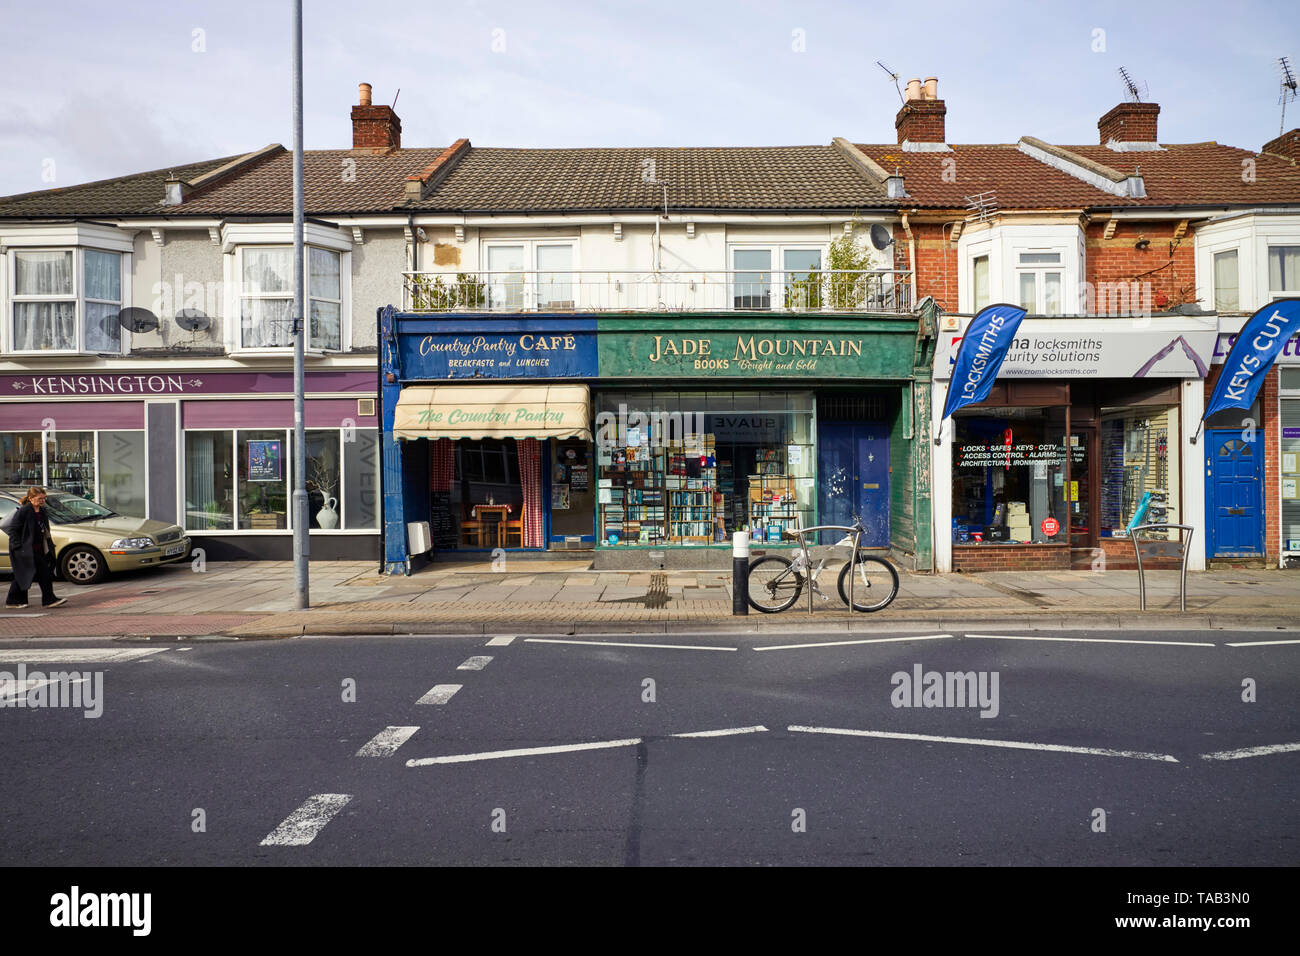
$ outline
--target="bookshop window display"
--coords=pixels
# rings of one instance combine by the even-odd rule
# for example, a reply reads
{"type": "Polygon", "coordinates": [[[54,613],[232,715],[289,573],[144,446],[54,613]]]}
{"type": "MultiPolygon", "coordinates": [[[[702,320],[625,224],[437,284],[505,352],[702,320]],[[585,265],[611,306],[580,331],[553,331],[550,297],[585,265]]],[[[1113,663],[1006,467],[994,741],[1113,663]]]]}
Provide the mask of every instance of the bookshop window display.
{"type": "Polygon", "coordinates": [[[734,531],[748,530],[755,541],[782,543],[782,530],[815,524],[815,403],[812,391],[657,391],[653,392],[603,392],[598,397],[596,452],[597,468],[598,545],[605,547],[707,545],[727,542],[734,531]]]}

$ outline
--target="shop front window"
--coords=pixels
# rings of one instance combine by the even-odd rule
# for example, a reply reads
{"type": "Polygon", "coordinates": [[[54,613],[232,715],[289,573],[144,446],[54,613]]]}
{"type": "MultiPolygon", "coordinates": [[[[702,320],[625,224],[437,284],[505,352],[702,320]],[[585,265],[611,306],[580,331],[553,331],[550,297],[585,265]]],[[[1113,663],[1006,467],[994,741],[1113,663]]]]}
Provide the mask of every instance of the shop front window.
{"type": "Polygon", "coordinates": [[[1179,411],[1176,406],[1160,407],[1102,408],[1099,444],[1101,485],[1100,489],[1099,532],[1100,537],[1123,536],[1132,524],[1179,524],[1179,467],[1178,458],[1179,411]]]}
{"type": "Polygon", "coordinates": [[[8,433],[0,435],[0,465],[3,469],[3,483],[9,485],[33,486],[45,484],[41,433],[36,432],[28,433],[8,433]]]}
{"type": "Polygon", "coordinates": [[[601,394],[596,424],[598,543],[604,546],[705,545],[727,541],[732,531],[747,530],[756,541],[782,542],[782,531],[814,524],[815,479],[814,404],[812,392],[630,392],[601,394]]]}
{"type": "Polygon", "coordinates": [[[1283,391],[1297,396],[1293,398],[1282,398],[1280,402],[1281,439],[1279,448],[1281,513],[1281,544],[1283,552],[1300,557],[1300,368],[1281,369],[1281,384],[1283,391]]]}
{"type": "Polygon", "coordinates": [[[102,431],[98,437],[99,473],[97,501],[118,514],[144,517],[146,513],[145,480],[145,431],[102,431]]]}
{"type": "Polygon", "coordinates": [[[1081,499],[1076,478],[1071,480],[1067,468],[1067,445],[1064,439],[1064,409],[994,408],[954,416],[952,541],[956,544],[988,545],[1038,543],[1068,543],[1072,506],[1081,499]]]}
{"type": "Polygon", "coordinates": [[[280,430],[241,430],[237,432],[236,460],[239,486],[238,529],[243,530],[278,530],[288,528],[288,443],[286,433],[280,430]]]}
{"type": "Polygon", "coordinates": [[[310,430],[306,432],[306,489],[308,497],[309,528],[314,529],[332,530],[341,526],[339,493],[340,481],[339,430],[310,430]]]}
{"type": "Polygon", "coordinates": [[[187,530],[228,530],[234,528],[234,465],[233,434],[228,431],[186,431],[185,436],[185,526],[187,530]]]}
{"type": "Polygon", "coordinates": [[[95,479],[95,433],[53,431],[48,434],[46,449],[47,478],[46,483],[51,489],[65,491],[92,499],[96,498],[95,479]]]}

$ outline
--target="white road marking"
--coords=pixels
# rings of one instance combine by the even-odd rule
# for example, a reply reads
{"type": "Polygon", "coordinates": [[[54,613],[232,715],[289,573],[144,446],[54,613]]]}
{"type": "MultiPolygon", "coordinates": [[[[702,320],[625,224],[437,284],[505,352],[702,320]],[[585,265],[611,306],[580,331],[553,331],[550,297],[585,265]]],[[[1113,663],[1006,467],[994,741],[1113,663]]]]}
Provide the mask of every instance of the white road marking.
{"type": "Polygon", "coordinates": [[[508,646],[515,640],[515,635],[502,635],[491,638],[488,642],[486,646],[490,646],[494,647],[501,646],[508,646]]]}
{"type": "Polygon", "coordinates": [[[1040,641],[1097,643],[1120,644],[1140,644],[1170,646],[1182,646],[1215,647],[1215,643],[1199,642],[1165,641],[1128,639],[1071,638],[1040,636],[1019,636],[974,634],[966,633],[965,638],[1040,641]]]}
{"type": "Polygon", "coordinates": [[[34,647],[30,649],[12,650],[0,650],[0,663],[30,663],[34,662],[49,663],[79,662],[92,663],[113,663],[133,661],[164,652],[168,648],[141,648],[123,649],[119,648],[81,649],[42,649],[34,647]]]}
{"type": "Polygon", "coordinates": [[[694,645],[684,645],[649,643],[615,642],[533,638],[526,638],[525,642],[547,643],[554,644],[570,644],[603,647],[631,647],[673,649],[684,649],[714,651],[737,651],[738,647],[725,647],[694,645]]]}
{"type": "Polygon", "coordinates": [[[1239,642],[1229,643],[1226,646],[1233,647],[1266,646],[1271,645],[1281,645],[1300,644],[1300,640],[1277,640],[1275,641],[1239,642]]]}
{"type": "Polygon", "coordinates": [[[1269,745],[1200,755],[1204,760],[1230,760],[1281,753],[1300,751],[1300,743],[1291,743],[1287,744],[1269,745]]]}
{"type": "Polygon", "coordinates": [[[419,730],[419,726],[389,726],[379,733],[359,750],[356,755],[364,757],[383,757],[392,755],[397,749],[419,730]]]}
{"type": "Polygon", "coordinates": [[[426,758],[411,759],[406,762],[406,767],[415,767],[439,764],[447,764],[499,759],[616,748],[634,746],[642,742],[641,738],[624,739],[578,744],[549,746],[426,758]]]}
{"type": "Polygon", "coordinates": [[[765,726],[757,725],[756,726],[697,732],[673,734],[673,738],[698,738],[717,737],[764,732],[768,730],[765,726]]]}
{"type": "Polygon", "coordinates": [[[1180,762],[1172,755],[1048,744],[1029,742],[983,739],[876,731],[871,731],[818,727],[797,726],[791,725],[786,730],[793,732],[870,737],[879,738],[963,744],[992,747],[1060,752],[1154,760],[1166,762],[1180,762]]]}
{"type": "Polygon", "coordinates": [[[343,794],[318,794],[312,796],[259,843],[264,846],[299,846],[311,843],[332,817],[352,800],[352,796],[343,794]]]}
{"type": "Polygon", "coordinates": [[[416,702],[418,704],[441,705],[446,703],[464,686],[459,684],[440,684],[435,686],[416,702]]]}
{"type": "Polygon", "coordinates": [[[493,656],[481,655],[477,655],[469,658],[458,666],[457,670],[461,670],[478,671],[482,670],[493,660],[493,656]]]}
{"type": "Polygon", "coordinates": [[[792,644],[757,647],[753,650],[762,651],[826,647],[912,641],[943,639],[954,637],[950,634],[931,635],[853,640],[814,643],[792,644]]]}

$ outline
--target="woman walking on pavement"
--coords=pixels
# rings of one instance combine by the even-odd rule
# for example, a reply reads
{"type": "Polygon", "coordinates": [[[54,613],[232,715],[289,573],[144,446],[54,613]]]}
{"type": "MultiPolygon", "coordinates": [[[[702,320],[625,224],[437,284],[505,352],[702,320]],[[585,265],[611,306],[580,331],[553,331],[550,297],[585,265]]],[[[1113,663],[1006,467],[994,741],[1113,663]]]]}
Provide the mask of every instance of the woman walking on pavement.
{"type": "Polygon", "coordinates": [[[42,487],[34,486],[29,488],[21,501],[9,536],[10,558],[13,575],[5,606],[12,609],[27,608],[27,593],[34,579],[40,585],[43,607],[55,607],[66,604],[66,599],[57,598],[53,590],[53,564],[55,551],[49,528],[48,516],[44,509],[46,490],[42,487]]]}

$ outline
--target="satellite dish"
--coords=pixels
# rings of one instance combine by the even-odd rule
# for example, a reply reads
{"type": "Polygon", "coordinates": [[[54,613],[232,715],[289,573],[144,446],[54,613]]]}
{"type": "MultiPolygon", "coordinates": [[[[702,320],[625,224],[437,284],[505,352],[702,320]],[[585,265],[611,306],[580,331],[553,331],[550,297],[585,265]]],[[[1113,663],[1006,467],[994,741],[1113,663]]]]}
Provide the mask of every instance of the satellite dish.
{"type": "Polygon", "coordinates": [[[894,240],[888,229],[882,225],[877,223],[870,226],[870,241],[874,248],[879,251],[883,251],[893,244],[894,240]]]}
{"type": "Polygon", "coordinates": [[[199,310],[191,309],[185,309],[178,312],[175,317],[175,321],[180,328],[191,333],[205,331],[211,327],[211,319],[207,314],[199,310]]]}
{"type": "Polygon", "coordinates": [[[129,307],[121,310],[118,320],[122,328],[133,333],[142,333],[159,329],[159,319],[154,313],[147,309],[134,307],[129,307]]]}

